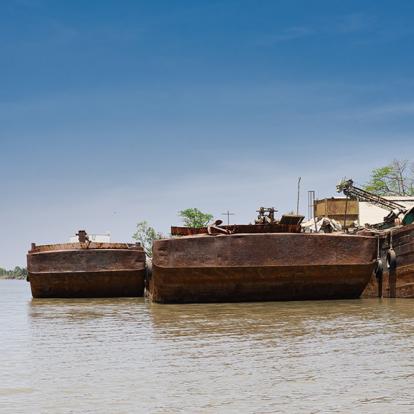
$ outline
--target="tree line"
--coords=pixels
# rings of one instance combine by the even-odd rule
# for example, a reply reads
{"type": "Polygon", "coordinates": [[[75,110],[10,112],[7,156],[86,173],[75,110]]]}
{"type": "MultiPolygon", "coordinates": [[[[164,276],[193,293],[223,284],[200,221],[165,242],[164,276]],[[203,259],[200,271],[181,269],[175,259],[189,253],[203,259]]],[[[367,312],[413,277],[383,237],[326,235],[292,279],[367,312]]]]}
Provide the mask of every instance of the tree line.
{"type": "Polygon", "coordinates": [[[7,270],[3,268],[0,267],[0,278],[9,279],[26,279],[28,272],[27,273],[27,268],[23,267],[16,266],[13,270],[7,270]]]}

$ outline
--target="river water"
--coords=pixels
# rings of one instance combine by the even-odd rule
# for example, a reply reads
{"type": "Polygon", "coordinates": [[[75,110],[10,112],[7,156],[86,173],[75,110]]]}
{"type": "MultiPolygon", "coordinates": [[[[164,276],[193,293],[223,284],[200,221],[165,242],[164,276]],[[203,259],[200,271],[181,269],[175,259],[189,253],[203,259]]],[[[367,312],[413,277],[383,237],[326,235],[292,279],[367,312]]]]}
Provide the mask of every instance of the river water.
{"type": "Polygon", "coordinates": [[[0,281],[0,413],[251,413],[392,413],[414,413],[414,301],[404,299],[234,304],[183,305],[167,305],[151,304],[143,299],[43,300],[31,299],[29,284],[23,281],[0,281]]]}

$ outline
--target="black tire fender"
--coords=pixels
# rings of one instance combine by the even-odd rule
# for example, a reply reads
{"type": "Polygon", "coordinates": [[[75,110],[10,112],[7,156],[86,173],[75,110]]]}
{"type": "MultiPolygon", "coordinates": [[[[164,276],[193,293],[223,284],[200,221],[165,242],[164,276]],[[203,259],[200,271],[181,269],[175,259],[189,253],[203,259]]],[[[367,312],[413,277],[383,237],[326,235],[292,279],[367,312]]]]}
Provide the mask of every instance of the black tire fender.
{"type": "Polygon", "coordinates": [[[388,250],[387,253],[386,259],[387,267],[390,270],[395,270],[397,266],[397,257],[395,252],[392,248],[388,250]]]}
{"type": "Polygon", "coordinates": [[[383,263],[381,259],[378,259],[375,266],[374,273],[377,279],[380,279],[383,275],[383,263]]]}

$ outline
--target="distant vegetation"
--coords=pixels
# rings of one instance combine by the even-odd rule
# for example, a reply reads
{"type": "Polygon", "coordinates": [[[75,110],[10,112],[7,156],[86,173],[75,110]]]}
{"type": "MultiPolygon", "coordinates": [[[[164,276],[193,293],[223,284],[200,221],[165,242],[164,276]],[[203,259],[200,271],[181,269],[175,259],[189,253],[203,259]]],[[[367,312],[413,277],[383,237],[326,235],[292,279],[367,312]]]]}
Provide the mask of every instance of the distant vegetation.
{"type": "Polygon", "coordinates": [[[28,273],[26,268],[22,268],[18,266],[17,266],[12,270],[7,270],[3,268],[0,267],[0,279],[26,279],[28,273]]]}
{"type": "MultiPolygon", "coordinates": [[[[152,258],[152,246],[154,241],[166,237],[158,232],[145,221],[142,221],[136,224],[136,230],[132,237],[135,241],[140,243],[146,253],[147,257],[152,258]]],[[[213,215],[201,212],[198,208],[189,208],[178,212],[186,227],[195,227],[197,228],[207,226],[213,218],[213,215]]]]}
{"type": "Polygon", "coordinates": [[[163,237],[161,233],[157,232],[154,228],[149,225],[147,221],[144,221],[137,223],[136,231],[133,235],[132,238],[141,244],[145,252],[148,257],[152,257],[152,249],[153,241],[159,239],[163,237]]]}
{"type": "Polygon", "coordinates": [[[179,212],[179,215],[182,219],[186,227],[192,227],[199,228],[207,226],[211,221],[213,219],[213,215],[206,213],[201,212],[198,208],[189,208],[179,212]]]}
{"type": "Polygon", "coordinates": [[[364,189],[373,193],[383,196],[414,196],[414,162],[410,162],[407,160],[395,160],[388,165],[375,169],[371,173],[371,177],[369,182],[365,184],[364,189]]]}

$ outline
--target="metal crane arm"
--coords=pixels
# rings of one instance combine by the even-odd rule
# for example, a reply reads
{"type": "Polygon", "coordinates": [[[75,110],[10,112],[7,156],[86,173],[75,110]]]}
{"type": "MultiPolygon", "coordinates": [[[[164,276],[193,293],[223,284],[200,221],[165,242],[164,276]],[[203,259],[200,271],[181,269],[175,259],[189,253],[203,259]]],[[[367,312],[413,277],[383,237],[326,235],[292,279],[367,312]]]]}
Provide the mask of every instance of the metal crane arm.
{"type": "Polygon", "coordinates": [[[346,195],[350,197],[355,198],[359,200],[371,203],[393,212],[398,211],[397,215],[401,213],[407,212],[407,208],[405,206],[372,193],[357,187],[353,185],[353,180],[343,180],[337,187],[337,192],[342,192],[346,195]]]}

